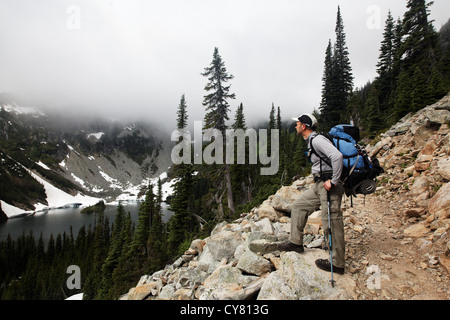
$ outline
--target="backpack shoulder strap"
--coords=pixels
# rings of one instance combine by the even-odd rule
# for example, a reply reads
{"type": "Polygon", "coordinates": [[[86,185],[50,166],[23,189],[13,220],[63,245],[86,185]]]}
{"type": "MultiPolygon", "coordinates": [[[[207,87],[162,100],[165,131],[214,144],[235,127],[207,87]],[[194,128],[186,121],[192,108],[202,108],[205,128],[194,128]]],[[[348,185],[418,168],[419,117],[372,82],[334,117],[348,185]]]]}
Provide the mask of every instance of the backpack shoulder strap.
{"type": "Polygon", "coordinates": [[[321,133],[319,133],[311,137],[311,138],[309,143],[311,152],[315,154],[316,156],[320,158],[320,160],[325,162],[328,166],[332,167],[331,162],[327,159],[319,155],[314,148],[312,143],[314,139],[315,138],[320,135],[325,136],[321,133]]]}

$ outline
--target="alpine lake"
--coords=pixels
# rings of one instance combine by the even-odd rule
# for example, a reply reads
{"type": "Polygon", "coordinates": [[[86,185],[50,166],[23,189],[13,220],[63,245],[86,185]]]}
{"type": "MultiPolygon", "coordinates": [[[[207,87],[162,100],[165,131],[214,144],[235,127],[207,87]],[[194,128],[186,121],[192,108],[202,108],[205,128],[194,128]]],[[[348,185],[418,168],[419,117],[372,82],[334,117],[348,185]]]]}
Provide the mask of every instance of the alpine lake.
{"type": "MultiPolygon", "coordinates": [[[[44,242],[47,243],[52,233],[55,239],[59,232],[62,235],[65,231],[68,236],[72,230],[75,239],[79,230],[83,226],[88,230],[89,224],[93,228],[97,218],[97,214],[87,214],[81,213],[82,208],[71,208],[52,209],[45,212],[38,212],[32,215],[16,218],[10,218],[4,223],[0,225],[0,242],[5,241],[9,234],[14,241],[23,234],[27,235],[31,232],[37,241],[41,234],[44,242]]],[[[129,212],[133,221],[137,224],[139,208],[142,202],[136,201],[122,202],[126,214],[129,212]]],[[[104,212],[105,217],[108,217],[110,224],[114,222],[117,212],[118,205],[106,205],[104,212]]],[[[165,223],[168,222],[173,213],[169,209],[169,205],[163,202],[162,205],[162,218],[165,223]]]]}

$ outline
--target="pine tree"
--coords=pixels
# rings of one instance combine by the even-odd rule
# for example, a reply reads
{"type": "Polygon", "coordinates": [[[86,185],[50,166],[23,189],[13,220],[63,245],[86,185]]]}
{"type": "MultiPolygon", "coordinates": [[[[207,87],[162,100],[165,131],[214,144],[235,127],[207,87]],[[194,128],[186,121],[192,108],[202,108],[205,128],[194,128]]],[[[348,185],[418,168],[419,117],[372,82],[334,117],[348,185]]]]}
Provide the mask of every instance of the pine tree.
{"type": "Polygon", "coordinates": [[[113,286],[110,291],[113,296],[117,297],[127,292],[132,285],[135,285],[136,281],[134,273],[129,262],[130,257],[129,254],[131,246],[134,230],[130,212],[129,211],[125,219],[121,234],[122,244],[122,251],[119,257],[118,263],[112,274],[113,286]]]}
{"type": "MultiPolygon", "coordinates": [[[[170,206],[171,210],[174,214],[169,221],[167,244],[168,253],[173,256],[178,254],[179,247],[192,231],[194,227],[192,218],[193,204],[193,186],[194,182],[193,175],[193,166],[190,164],[179,164],[174,169],[175,175],[174,179],[178,181],[175,183],[172,197],[170,201],[170,206]]],[[[178,129],[184,129],[188,123],[180,120],[187,119],[187,110],[185,102],[180,104],[180,110],[182,105],[184,105],[183,112],[178,112],[178,129]]]]}
{"type": "Polygon", "coordinates": [[[113,282],[112,275],[119,262],[120,255],[122,254],[123,244],[122,233],[125,223],[125,211],[122,205],[119,202],[119,206],[118,206],[111,237],[111,243],[109,247],[108,255],[105,260],[102,266],[101,273],[101,280],[100,287],[97,294],[96,299],[117,299],[116,295],[113,289],[113,282]]]}
{"type": "Polygon", "coordinates": [[[392,74],[395,55],[395,49],[394,45],[395,37],[394,21],[390,10],[388,14],[383,35],[383,39],[381,45],[379,58],[379,62],[377,64],[377,71],[380,77],[385,77],[390,78],[392,74]]]}
{"type": "Polygon", "coordinates": [[[243,104],[241,103],[238,107],[235,116],[235,121],[232,126],[232,127],[234,130],[239,129],[243,129],[244,131],[247,129],[246,126],[245,119],[243,111],[243,104]]]}
{"type": "MultiPolygon", "coordinates": [[[[269,117],[269,121],[268,128],[269,130],[274,129],[276,129],[275,112],[275,108],[273,102],[272,105],[269,117]]],[[[270,139],[269,140],[270,142],[270,139]]]]}
{"type": "Polygon", "coordinates": [[[334,114],[332,107],[333,103],[333,74],[334,76],[333,67],[333,56],[331,40],[330,39],[328,45],[326,49],[324,65],[324,71],[322,79],[323,82],[322,87],[322,98],[320,108],[321,113],[320,130],[327,131],[322,128],[323,124],[332,122],[330,120],[339,116],[338,114],[334,114]]]}
{"type": "Polygon", "coordinates": [[[224,63],[216,47],[214,50],[213,59],[209,67],[205,68],[204,73],[201,74],[208,78],[208,83],[205,87],[205,92],[211,92],[204,97],[203,104],[208,112],[205,116],[205,129],[212,128],[218,129],[224,134],[227,127],[225,122],[229,119],[228,115],[229,109],[228,99],[235,99],[235,93],[231,94],[229,93],[231,85],[226,86],[226,83],[234,78],[233,75],[228,74],[224,63]]]}
{"type": "Polygon", "coordinates": [[[433,49],[436,36],[432,22],[428,21],[429,9],[433,2],[427,4],[425,0],[408,0],[407,6],[407,10],[404,15],[402,32],[403,38],[402,44],[400,48],[400,53],[405,70],[417,66],[421,68],[426,68],[429,72],[431,69],[431,65],[435,63],[436,58],[433,49]]]}
{"type": "Polygon", "coordinates": [[[397,53],[395,45],[395,24],[390,11],[389,10],[383,35],[383,40],[381,44],[379,59],[377,66],[378,77],[376,85],[378,93],[379,106],[381,114],[385,114],[390,107],[389,103],[390,101],[395,79],[394,68],[395,58],[397,53]]]}
{"type": "MultiPolygon", "coordinates": [[[[234,202],[241,208],[245,204],[252,201],[252,195],[253,187],[251,173],[251,167],[254,166],[249,163],[249,143],[247,139],[245,139],[244,150],[241,150],[244,154],[245,163],[238,163],[237,151],[237,142],[233,140],[235,153],[233,156],[235,165],[230,166],[233,195],[234,202]]],[[[235,120],[231,127],[235,130],[242,130],[245,132],[247,129],[243,105],[241,102],[236,111],[235,120]]]]}
{"type": "MultiPolygon", "coordinates": [[[[105,217],[103,212],[99,212],[94,228],[93,241],[93,256],[92,267],[86,280],[83,290],[84,292],[83,299],[90,300],[95,298],[97,294],[100,287],[101,279],[101,270],[102,266],[107,254],[108,246],[108,242],[106,241],[105,234],[109,232],[109,223],[105,217]]],[[[67,239],[65,231],[63,235],[63,240],[62,249],[61,253],[67,252],[67,239]]]]}
{"type": "Polygon", "coordinates": [[[165,232],[165,228],[164,224],[162,220],[162,186],[161,179],[158,179],[157,188],[158,186],[158,191],[156,195],[156,199],[154,205],[154,209],[152,213],[152,221],[149,232],[147,242],[148,254],[147,261],[144,272],[148,274],[156,271],[164,266],[168,257],[167,256],[167,241],[165,232]]]}
{"type": "Polygon", "coordinates": [[[180,103],[177,112],[178,117],[177,118],[177,128],[179,129],[183,129],[187,127],[187,121],[188,117],[187,112],[187,106],[186,104],[185,95],[183,94],[180,100],[180,103]]]}
{"type": "MultiPolygon", "coordinates": [[[[204,128],[207,129],[211,128],[218,129],[222,134],[225,146],[226,132],[227,127],[226,120],[230,120],[228,116],[229,108],[228,99],[235,99],[235,94],[229,92],[231,85],[226,86],[226,83],[234,78],[232,75],[228,74],[224,63],[216,47],[214,50],[213,59],[209,67],[207,67],[202,75],[208,78],[208,83],[205,87],[205,91],[210,93],[204,96],[203,104],[206,108],[205,123],[204,128]]],[[[225,182],[225,186],[228,202],[228,208],[232,216],[235,210],[231,180],[230,168],[228,164],[224,164],[222,168],[225,182]]],[[[220,221],[223,217],[223,210],[220,209],[222,205],[221,201],[222,195],[219,196],[217,192],[214,197],[219,208],[217,218],[220,221]]],[[[218,187],[220,194],[221,192],[222,187],[218,187]]],[[[223,181],[216,181],[216,183],[220,183],[223,181]]]]}
{"type": "Polygon", "coordinates": [[[174,188],[173,196],[170,203],[171,210],[174,214],[171,219],[169,225],[168,248],[170,253],[174,255],[179,253],[178,251],[179,247],[190,233],[194,231],[194,223],[192,214],[193,208],[193,170],[192,165],[182,165],[179,171],[178,180],[175,185],[174,188]]]}
{"type": "Polygon", "coordinates": [[[153,223],[154,214],[155,208],[155,196],[153,190],[153,185],[149,183],[144,202],[140,206],[138,214],[138,221],[135,232],[134,232],[130,250],[130,256],[137,258],[138,266],[141,268],[144,262],[148,255],[147,241],[149,236],[149,231],[153,223]]]}
{"type": "Polygon", "coordinates": [[[434,91],[430,87],[430,80],[434,69],[438,60],[435,50],[435,45],[437,36],[431,21],[428,20],[429,12],[428,8],[433,2],[427,4],[425,0],[408,0],[407,7],[402,23],[402,39],[398,54],[400,58],[400,70],[396,86],[394,110],[395,114],[395,120],[397,120],[409,112],[417,110],[424,107],[429,103],[433,102],[434,91]]]}
{"type": "Polygon", "coordinates": [[[443,80],[438,86],[432,86],[437,88],[435,97],[438,99],[450,91],[450,18],[440,29],[438,38],[436,46],[440,53],[440,58],[437,70],[433,71],[435,72],[434,79],[443,78],[443,80]]]}
{"type": "Polygon", "coordinates": [[[276,125],[276,129],[277,129],[281,130],[282,128],[281,113],[281,109],[279,106],[277,109],[276,125]]]}
{"type": "Polygon", "coordinates": [[[342,110],[345,110],[346,104],[348,100],[349,96],[352,91],[353,87],[353,80],[352,69],[350,63],[349,54],[348,49],[346,43],[346,35],[344,31],[344,26],[343,21],[340,10],[340,7],[338,7],[337,19],[336,24],[336,41],[335,46],[334,57],[335,71],[336,69],[338,80],[339,78],[338,87],[342,90],[340,90],[342,102],[342,110]]]}
{"type": "Polygon", "coordinates": [[[380,105],[378,97],[377,87],[372,85],[368,98],[366,102],[365,111],[365,117],[367,121],[367,129],[370,133],[370,138],[374,138],[374,137],[383,126],[382,115],[380,109],[380,105]]]}
{"type": "Polygon", "coordinates": [[[341,14],[340,7],[338,9],[335,32],[336,32],[336,40],[333,51],[330,40],[326,52],[322,91],[322,99],[320,108],[321,114],[321,130],[326,131],[335,125],[349,120],[343,117],[346,113],[347,105],[353,89],[353,80],[352,69],[350,63],[348,49],[346,43],[346,35],[344,31],[344,26],[341,14]]]}

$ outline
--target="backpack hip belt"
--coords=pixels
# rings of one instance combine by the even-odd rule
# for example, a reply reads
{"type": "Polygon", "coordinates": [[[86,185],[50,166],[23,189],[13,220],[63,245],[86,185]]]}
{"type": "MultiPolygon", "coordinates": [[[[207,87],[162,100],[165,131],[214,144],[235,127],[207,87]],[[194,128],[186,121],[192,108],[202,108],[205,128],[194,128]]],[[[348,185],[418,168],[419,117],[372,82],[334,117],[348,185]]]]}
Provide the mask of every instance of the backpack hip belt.
{"type": "Polygon", "coordinates": [[[320,181],[324,182],[332,179],[333,173],[333,171],[326,171],[324,172],[313,174],[314,180],[314,182],[318,182],[320,181]]]}

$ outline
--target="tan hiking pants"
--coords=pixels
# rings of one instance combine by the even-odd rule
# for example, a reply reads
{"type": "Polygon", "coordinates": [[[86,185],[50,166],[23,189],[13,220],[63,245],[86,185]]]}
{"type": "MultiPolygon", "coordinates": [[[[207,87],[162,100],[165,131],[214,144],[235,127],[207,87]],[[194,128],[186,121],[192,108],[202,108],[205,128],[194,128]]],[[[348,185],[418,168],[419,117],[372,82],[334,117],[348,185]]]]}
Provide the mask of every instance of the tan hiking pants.
{"type": "MultiPolygon", "coordinates": [[[[311,186],[307,191],[303,192],[299,198],[293,202],[291,213],[291,230],[290,241],[295,244],[299,245],[303,245],[303,233],[308,217],[315,211],[321,208],[321,218],[325,237],[325,241],[328,247],[329,238],[328,233],[328,215],[327,192],[323,186],[325,182],[319,181],[311,186]]],[[[345,268],[345,247],[344,232],[343,217],[341,209],[341,204],[343,192],[343,187],[340,182],[337,186],[333,187],[330,193],[331,230],[332,240],[333,265],[340,268],[345,268]]]]}

